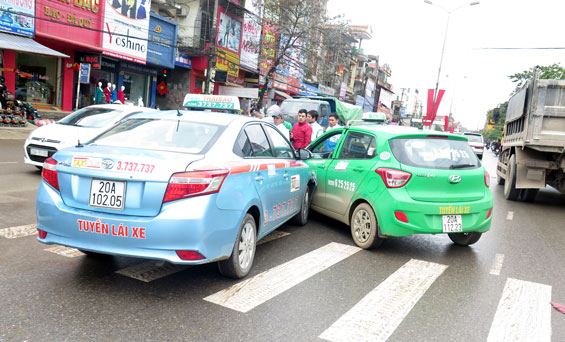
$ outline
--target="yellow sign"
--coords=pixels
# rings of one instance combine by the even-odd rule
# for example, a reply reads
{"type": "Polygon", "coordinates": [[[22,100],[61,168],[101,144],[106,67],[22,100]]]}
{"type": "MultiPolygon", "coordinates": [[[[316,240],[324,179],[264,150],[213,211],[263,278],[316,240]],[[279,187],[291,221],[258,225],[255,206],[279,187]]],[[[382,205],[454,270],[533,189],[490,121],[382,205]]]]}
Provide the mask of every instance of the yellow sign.
{"type": "Polygon", "coordinates": [[[160,34],[162,31],[162,29],[160,25],[156,25],[156,26],[154,30],[155,33],[160,34]]]}
{"type": "Polygon", "coordinates": [[[239,56],[235,53],[226,50],[220,49],[216,49],[216,69],[223,71],[227,71],[229,76],[239,77],[239,56]]]}

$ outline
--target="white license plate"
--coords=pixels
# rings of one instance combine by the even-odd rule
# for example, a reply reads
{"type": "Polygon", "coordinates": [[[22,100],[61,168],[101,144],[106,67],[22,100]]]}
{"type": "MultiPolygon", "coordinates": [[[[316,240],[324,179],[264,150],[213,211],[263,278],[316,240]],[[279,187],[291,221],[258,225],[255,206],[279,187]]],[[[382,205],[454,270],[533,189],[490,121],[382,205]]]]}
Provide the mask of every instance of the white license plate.
{"type": "Polygon", "coordinates": [[[96,207],[123,210],[125,199],[125,182],[119,181],[113,181],[94,179],[91,182],[91,186],[89,202],[89,206],[96,207]]]}
{"type": "Polygon", "coordinates": [[[30,150],[30,154],[44,157],[48,157],[48,152],[47,150],[32,148],[30,150]]]}
{"type": "Polygon", "coordinates": [[[442,216],[443,226],[443,232],[445,233],[462,232],[462,216],[460,215],[444,215],[442,216]]]}

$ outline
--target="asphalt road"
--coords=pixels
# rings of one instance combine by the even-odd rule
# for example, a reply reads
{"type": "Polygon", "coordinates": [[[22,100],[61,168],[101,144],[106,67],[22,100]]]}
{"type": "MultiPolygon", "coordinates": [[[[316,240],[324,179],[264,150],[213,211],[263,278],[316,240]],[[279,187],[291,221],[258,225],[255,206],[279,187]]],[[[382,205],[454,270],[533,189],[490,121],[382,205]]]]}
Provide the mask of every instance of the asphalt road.
{"type": "Polygon", "coordinates": [[[37,168],[23,164],[23,140],[0,140],[0,341],[321,341],[325,340],[430,341],[497,341],[515,331],[514,341],[565,341],[565,316],[550,307],[549,301],[565,304],[565,210],[565,196],[550,189],[542,190],[534,203],[510,202],[504,199],[501,186],[495,185],[495,157],[488,151],[483,162],[491,174],[494,208],[492,228],[472,247],[455,247],[445,235],[396,238],[386,240],[378,250],[365,251],[355,249],[347,226],[314,213],[305,228],[285,224],[271,240],[258,246],[253,269],[245,282],[222,278],[214,264],[185,268],[130,258],[114,257],[91,258],[73,250],[40,244],[33,233],[35,192],[41,177],[37,168]],[[235,286],[227,295],[223,290],[235,286]]]}

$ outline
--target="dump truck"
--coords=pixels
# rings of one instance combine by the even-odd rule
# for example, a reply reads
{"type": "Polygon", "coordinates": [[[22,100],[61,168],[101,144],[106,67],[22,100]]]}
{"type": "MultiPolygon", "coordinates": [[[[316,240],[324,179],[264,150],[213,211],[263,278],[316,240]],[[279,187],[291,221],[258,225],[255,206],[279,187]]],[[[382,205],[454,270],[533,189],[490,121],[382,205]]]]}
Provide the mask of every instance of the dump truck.
{"type": "Polygon", "coordinates": [[[337,98],[329,96],[295,96],[295,98],[284,100],[281,105],[281,110],[286,121],[292,122],[296,122],[296,116],[299,109],[313,110],[317,110],[319,115],[318,123],[324,127],[328,127],[328,120],[329,114],[335,113],[344,124],[350,120],[360,120],[363,114],[363,110],[361,107],[340,101],[337,98]]]}
{"type": "Polygon", "coordinates": [[[533,201],[539,190],[544,188],[548,185],[565,194],[565,80],[539,79],[539,70],[535,70],[533,79],[528,80],[520,90],[510,98],[507,109],[502,146],[497,165],[497,183],[504,186],[504,195],[507,200],[514,200],[533,201]]]}

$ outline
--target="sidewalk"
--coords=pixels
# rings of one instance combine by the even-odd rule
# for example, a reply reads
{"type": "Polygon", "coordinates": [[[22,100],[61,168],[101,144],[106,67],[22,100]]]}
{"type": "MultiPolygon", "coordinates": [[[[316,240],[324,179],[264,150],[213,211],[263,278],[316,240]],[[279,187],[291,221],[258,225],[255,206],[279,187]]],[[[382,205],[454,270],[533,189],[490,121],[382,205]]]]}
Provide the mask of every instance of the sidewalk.
{"type": "Polygon", "coordinates": [[[28,122],[26,126],[24,127],[0,127],[0,140],[15,139],[26,139],[31,131],[32,131],[38,127],[28,122]]]}

